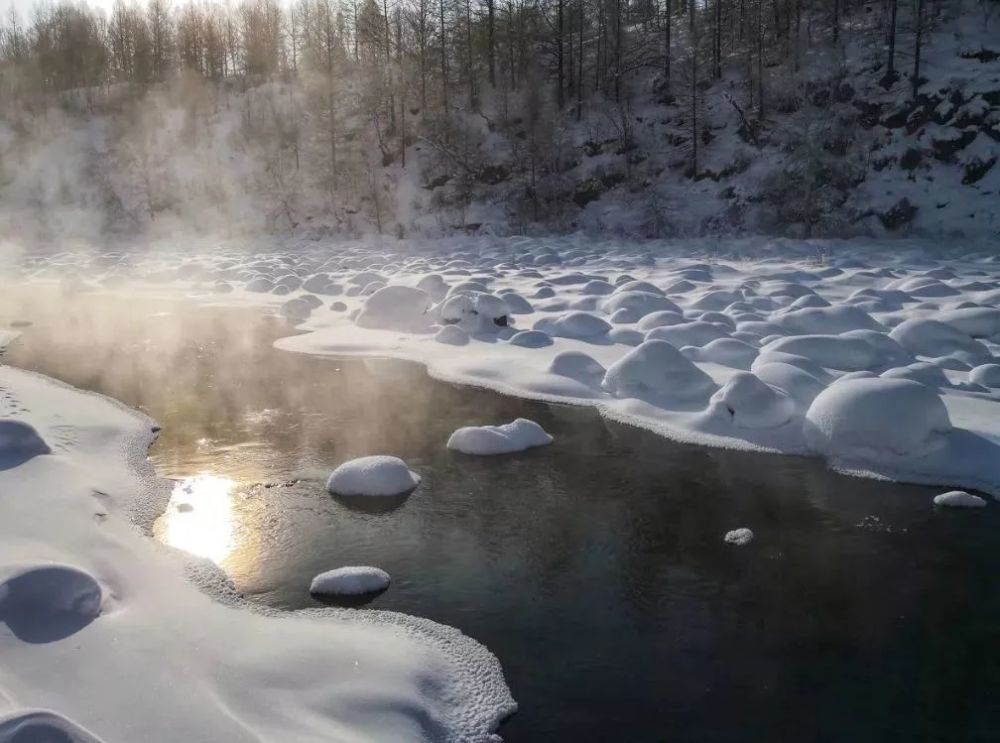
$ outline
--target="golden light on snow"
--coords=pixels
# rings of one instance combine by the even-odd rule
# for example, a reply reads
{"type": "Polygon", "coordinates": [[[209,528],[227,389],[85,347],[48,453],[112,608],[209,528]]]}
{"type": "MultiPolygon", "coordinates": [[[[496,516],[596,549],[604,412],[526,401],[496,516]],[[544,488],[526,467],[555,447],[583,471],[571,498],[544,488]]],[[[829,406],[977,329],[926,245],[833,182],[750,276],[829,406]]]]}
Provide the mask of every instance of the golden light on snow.
{"type": "Polygon", "coordinates": [[[208,559],[218,564],[225,560],[233,550],[235,542],[234,534],[235,528],[232,501],[233,490],[236,484],[234,480],[224,477],[206,474],[202,474],[178,481],[172,492],[166,511],[158,523],[158,535],[163,542],[177,548],[208,559]]]}

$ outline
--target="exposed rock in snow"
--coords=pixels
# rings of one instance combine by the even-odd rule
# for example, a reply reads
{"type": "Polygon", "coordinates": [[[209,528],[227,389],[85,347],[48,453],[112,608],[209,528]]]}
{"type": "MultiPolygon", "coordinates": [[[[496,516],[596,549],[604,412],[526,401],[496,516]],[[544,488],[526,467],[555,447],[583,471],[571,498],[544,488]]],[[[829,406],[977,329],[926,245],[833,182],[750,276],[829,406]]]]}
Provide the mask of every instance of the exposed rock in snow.
{"type": "Polygon", "coordinates": [[[351,460],[337,467],[330,476],[327,482],[327,489],[333,494],[345,496],[392,496],[406,493],[416,488],[420,484],[421,477],[407,468],[405,461],[395,457],[382,455],[374,455],[351,460]]]}
{"type": "Polygon", "coordinates": [[[818,395],[807,412],[804,427],[805,442],[813,450],[828,457],[880,461],[886,458],[902,458],[919,457],[933,451],[944,443],[943,438],[953,429],[948,412],[937,393],[923,384],[903,379],[867,378],[842,381],[830,386],[818,395]]]}
{"type": "Polygon", "coordinates": [[[347,566],[324,572],[314,577],[310,586],[310,593],[324,595],[343,595],[352,596],[380,592],[386,590],[390,584],[390,577],[388,573],[381,569],[375,567],[361,566],[347,566]]]}
{"type": "Polygon", "coordinates": [[[497,426],[476,426],[460,428],[453,433],[447,443],[447,448],[467,454],[478,455],[494,455],[511,453],[549,444],[554,440],[539,424],[526,419],[520,418],[510,423],[497,426]]]}
{"type": "Polygon", "coordinates": [[[986,507],[986,501],[982,498],[964,491],[956,491],[942,493],[934,497],[933,501],[935,505],[960,508],[979,508],[986,507]]]}
{"type": "Polygon", "coordinates": [[[745,546],[754,540],[754,533],[748,528],[739,528],[726,533],[724,537],[724,542],[738,546],[745,546]]]}
{"type": "Polygon", "coordinates": [[[674,400],[687,401],[708,397],[717,387],[710,377],[686,358],[671,344],[662,340],[648,340],[631,350],[608,368],[602,384],[605,390],[619,397],[632,397],[652,402],[664,402],[674,400]]]}

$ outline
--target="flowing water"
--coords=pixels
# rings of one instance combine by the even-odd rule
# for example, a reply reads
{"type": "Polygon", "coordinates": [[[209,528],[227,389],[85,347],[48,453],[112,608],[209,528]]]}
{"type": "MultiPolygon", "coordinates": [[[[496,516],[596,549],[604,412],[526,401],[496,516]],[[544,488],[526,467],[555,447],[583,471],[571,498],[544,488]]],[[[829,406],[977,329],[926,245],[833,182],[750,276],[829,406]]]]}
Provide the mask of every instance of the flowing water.
{"type": "Polygon", "coordinates": [[[34,290],[0,297],[0,326],[31,321],[3,360],[117,398],[153,416],[164,428],[150,454],[160,474],[180,481],[155,531],[159,539],[217,562],[245,596],[289,610],[316,605],[307,588],[315,573],[346,564],[377,565],[392,574],[392,586],[369,606],[423,616],[461,629],[497,654],[520,709],[500,730],[506,741],[996,741],[1000,724],[1000,592],[999,509],[944,513],[929,502],[938,489],[862,480],[832,474],[815,461],[691,447],[602,419],[590,409],[547,406],[436,382],[417,366],[398,362],[321,359],[276,351],[270,342],[292,331],[259,311],[85,295],[58,295],[34,290]],[[425,478],[414,494],[374,509],[333,498],[323,488],[326,474],[348,458],[375,453],[399,455],[425,478]],[[444,449],[450,431],[462,425],[505,422],[519,416],[535,419],[556,437],[552,446],[511,456],[477,459],[444,449]],[[742,549],[722,543],[726,530],[752,527],[757,539],[742,549]]]}

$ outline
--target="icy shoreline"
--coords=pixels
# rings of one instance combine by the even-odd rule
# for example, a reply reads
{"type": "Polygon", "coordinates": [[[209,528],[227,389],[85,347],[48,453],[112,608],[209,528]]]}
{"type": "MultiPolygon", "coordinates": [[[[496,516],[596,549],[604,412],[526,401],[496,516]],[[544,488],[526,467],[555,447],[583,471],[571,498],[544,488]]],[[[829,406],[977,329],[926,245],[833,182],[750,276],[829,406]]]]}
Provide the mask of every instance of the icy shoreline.
{"type": "Polygon", "coordinates": [[[0,649],[0,740],[64,732],[74,742],[143,738],[152,741],[373,740],[495,741],[498,723],[516,709],[495,656],[461,632],[429,621],[388,612],[321,609],[284,613],[255,606],[227,592],[218,570],[154,543],[134,525],[153,515],[162,496],[145,454],[155,437],[153,421],[117,402],[26,371],[0,365],[0,420],[18,422],[5,431],[0,468],[5,517],[0,520],[0,649]],[[35,435],[51,452],[32,443],[35,435]]]}

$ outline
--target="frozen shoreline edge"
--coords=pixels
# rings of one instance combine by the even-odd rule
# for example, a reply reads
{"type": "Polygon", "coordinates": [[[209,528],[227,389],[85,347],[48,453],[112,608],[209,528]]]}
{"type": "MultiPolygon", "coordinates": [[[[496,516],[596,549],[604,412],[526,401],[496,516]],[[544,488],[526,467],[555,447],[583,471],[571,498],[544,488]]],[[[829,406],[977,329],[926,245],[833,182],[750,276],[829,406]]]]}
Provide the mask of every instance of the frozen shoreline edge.
{"type": "MultiPolygon", "coordinates": [[[[148,458],[149,448],[154,444],[161,430],[153,418],[112,397],[80,388],[38,372],[0,363],[6,389],[17,395],[17,379],[20,375],[29,384],[49,386],[68,394],[110,405],[139,424],[134,431],[117,430],[123,441],[116,466],[123,465],[137,486],[126,494],[112,494],[109,500],[124,511],[125,519],[120,519],[111,508],[108,517],[139,533],[145,549],[152,553],[166,554],[177,569],[176,576],[220,606],[283,622],[316,619],[335,625],[369,626],[395,633],[427,650],[434,652],[448,664],[449,672],[441,694],[454,705],[468,705],[461,692],[468,689],[488,690],[491,708],[471,720],[458,717],[452,719],[468,723],[463,729],[446,730],[447,741],[501,741],[497,732],[501,723],[518,710],[506,682],[499,659],[484,645],[456,628],[424,618],[387,610],[355,610],[332,607],[315,607],[290,611],[271,608],[251,601],[238,594],[221,568],[207,560],[191,556],[154,541],[148,528],[161,514],[169,493],[148,458]]],[[[0,705],[5,714],[15,720],[38,708],[59,710],[58,700],[40,703],[0,705]]],[[[330,716],[330,733],[341,728],[342,721],[330,716]]],[[[150,733],[150,741],[163,740],[156,733],[150,733]]],[[[16,476],[17,467],[3,473],[16,476]]],[[[4,699],[4,689],[0,688],[0,702],[4,699]]],[[[33,418],[30,414],[22,417],[28,422],[33,418]]],[[[256,690],[248,689],[242,691],[251,694],[256,690]]],[[[257,689],[263,695],[267,689],[257,689]]],[[[235,713],[219,711],[231,716],[235,713]]]]}

